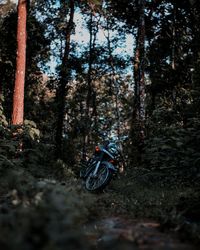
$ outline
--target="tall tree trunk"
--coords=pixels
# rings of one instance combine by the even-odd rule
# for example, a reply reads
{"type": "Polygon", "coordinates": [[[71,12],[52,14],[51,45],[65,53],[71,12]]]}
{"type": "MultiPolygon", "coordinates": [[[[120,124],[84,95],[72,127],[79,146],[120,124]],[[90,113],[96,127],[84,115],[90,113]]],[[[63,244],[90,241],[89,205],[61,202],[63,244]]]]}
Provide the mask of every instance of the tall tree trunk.
{"type": "Polygon", "coordinates": [[[136,41],[135,57],[134,64],[134,70],[135,94],[133,112],[132,131],[133,129],[133,141],[134,145],[138,146],[143,144],[144,136],[145,111],[145,81],[144,70],[145,42],[145,0],[140,0],[139,3],[139,7],[140,11],[138,23],[138,29],[136,41]]]}
{"type": "Polygon", "coordinates": [[[87,90],[86,105],[85,116],[86,120],[85,125],[85,131],[83,137],[83,143],[82,158],[85,159],[86,157],[86,146],[89,144],[91,131],[91,120],[95,115],[95,121],[97,117],[96,104],[96,93],[92,85],[93,77],[92,71],[93,67],[94,59],[94,52],[96,44],[96,38],[98,31],[98,24],[100,20],[97,20],[97,21],[96,25],[93,19],[95,18],[94,14],[91,9],[89,24],[89,33],[90,37],[89,44],[89,58],[88,63],[87,84],[87,90]]]}
{"type": "Polygon", "coordinates": [[[175,54],[176,50],[175,52],[176,46],[176,20],[177,10],[177,6],[176,1],[173,1],[173,13],[172,18],[173,16],[172,25],[173,25],[172,28],[172,47],[171,62],[171,66],[174,71],[175,69],[175,54]]]}
{"type": "Polygon", "coordinates": [[[93,55],[93,48],[92,44],[93,36],[93,14],[91,11],[90,15],[89,26],[89,34],[90,38],[89,43],[89,57],[88,64],[87,83],[87,94],[86,101],[85,120],[85,127],[84,132],[82,158],[85,159],[86,159],[86,147],[89,141],[90,126],[91,120],[91,116],[90,111],[92,96],[92,85],[91,87],[92,79],[92,73],[93,55]]]}
{"type": "Polygon", "coordinates": [[[75,0],[70,0],[70,15],[65,34],[66,39],[65,42],[65,48],[61,66],[60,75],[60,79],[56,95],[57,105],[57,109],[58,115],[57,119],[56,136],[56,157],[58,158],[62,158],[63,144],[62,142],[64,122],[65,110],[65,99],[67,92],[66,87],[69,80],[69,65],[68,60],[69,58],[70,48],[71,32],[73,28],[73,24],[75,7],[75,0]]]}
{"type": "Polygon", "coordinates": [[[139,74],[140,72],[139,78],[140,84],[139,82],[140,90],[140,106],[139,111],[140,129],[140,139],[143,144],[144,137],[145,117],[145,77],[144,73],[145,69],[145,46],[145,0],[140,0],[141,9],[140,20],[140,29],[141,31],[139,35],[139,40],[140,58],[140,67],[139,74]]]}
{"type": "Polygon", "coordinates": [[[108,60],[110,68],[111,68],[111,74],[110,76],[111,80],[111,84],[110,88],[112,89],[112,87],[114,88],[114,92],[115,112],[116,125],[117,129],[117,136],[119,140],[120,138],[120,120],[119,103],[119,88],[118,83],[116,79],[116,73],[114,65],[113,56],[113,52],[111,46],[110,33],[110,29],[108,21],[107,23],[107,29],[108,35],[106,37],[108,45],[108,48],[109,60],[108,60]]]}
{"type": "Polygon", "coordinates": [[[26,59],[26,30],[27,8],[27,1],[25,0],[19,0],[18,3],[18,15],[17,36],[17,53],[16,66],[15,83],[13,101],[12,125],[18,125],[23,124],[24,116],[24,89],[25,81],[26,59]]]}
{"type": "Polygon", "coordinates": [[[193,32],[194,36],[193,43],[193,67],[194,71],[192,73],[192,81],[193,87],[195,91],[193,95],[193,102],[197,111],[198,116],[200,116],[199,108],[200,102],[199,94],[200,92],[200,29],[199,25],[200,19],[200,11],[199,13],[200,7],[200,2],[197,0],[192,0],[190,1],[191,5],[191,17],[193,25],[193,32]]]}

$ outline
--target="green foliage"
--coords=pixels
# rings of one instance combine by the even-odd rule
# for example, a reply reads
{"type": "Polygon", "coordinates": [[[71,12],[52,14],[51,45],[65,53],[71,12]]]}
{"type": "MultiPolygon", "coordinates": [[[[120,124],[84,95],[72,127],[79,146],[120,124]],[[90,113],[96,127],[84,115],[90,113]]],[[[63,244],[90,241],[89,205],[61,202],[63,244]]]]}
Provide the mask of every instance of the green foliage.
{"type": "Polygon", "coordinates": [[[2,129],[6,127],[7,127],[8,123],[4,114],[4,112],[2,104],[4,99],[2,95],[0,95],[0,129],[2,129]]]}
{"type": "MultiPolygon", "coordinates": [[[[168,181],[170,180],[178,183],[179,185],[185,178],[188,182],[193,181],[198,182],[200,175],[199,168],[200,150],[199,145],[200,137],[199,133],[200,123],[200,119],[188,119],[188,126],[185,128],[172,123],[170,125],[166,126],[160,122],[159,121],[159,125],[155,125],[151,124],[151,134],[145,143],[144,150],[144,156],[143,161],[149,164],[149,169],[154,170],[160,171],[160,174],[167,176],[168,181]],[[170,173],[174,173],[171,176],[170,173]],[[162,128],[160,125],[162,124],[162,128]]],[[[165,113],[162,117],[164,123],[167,115],[170,117],[170,112],[168,115],[165,109],[165,113]]]]}
{"type": "Polygon", "coordinates": [[[82,230],[82,224],[86,221],[94,201],[94,197],[84,193],[80,184],[75,178],[74,173],[68,169],[65,163],[60,161],[53,161],[52,152],[52,145],[46,145],[38,142],[38,133],[36,125],[33,121],[26,121],[23,129],[15,126],[11,129],[7,127],[5,128],[1,127],[0,172],[0,192],[1,196],[0,205],[0,228],[1,232],[0,241],[0,247],[4,249],[23,249],[27,248],[36,249],[66,249],[66,244],[69,248],[88,249],[84,233],[82,230]],[[19,142],[23,142],[23,149],[19,151],[19,142]],[[54,178],[58,178],[61,182],[57,182],[54,178]],[[21,133],[19,133],[19,129],[22,129],[21,133]]]}
{"type": "MultiPolygon", "coordinates": [[[[0,171],[3,172],[9,169],[18,169],[18,167],[28,168],[31,172],[31,167],[36,166],[37,166],[38,170],[38,175],[40,171],[44,174],[44,169],[40,170],[39,165],[41,167],[44,162],[48,162],[52,157],[50,159],[51,152],[49,147],[43,144],[39,144],[39,131],[37,128],[35,123],[31,121],[26,121],[24,127],[14,126],[10,127],[6,126],[7,127],[0,126],[0,131],[1,137],[0,142],[1,146],[0,151],[0,171]],[[46,156],[45,154],[46,151],[46,156]]],[[[35,167],[32,169],[37,173],[35,167]]]]}
{"type": "Polygon", "coordinates": [[[139,17],[139,8],[138,1],[131,0],[133,1],[126,0],[122,2],[123,1],[119,1],[109,0],[108,2],[110,9],[111,13],[112,11],[114,16],[115,16],[119,19],[126,22],[127,26],[132,30],[135,25],[136,24],[139,17]]]}
{"type": "Polygon", "coordinates": [[[18,165],[19,164],[21,163],[21,159],[16,159],[15,155],[17,150],[18,143],[19,142],[15,140],[11,140],[12,136],[11,130],[6,126],[1,126],[6,123],[2,123],[4,124],[0,125],[0,138],[1,136],[0,143],[1,147],[0,148],[0,172],[2,172],[6,169],[10,167],[12,168],[15,167],[15,161],[18,165]]]}
{"type": "Polygon", "coordinates": [[[26,133],[29,135],[32,140],[36,140],[40,138],[40,132],[37,128],[37,126],[35,122],[29,120],[25,120],[24,123],[26,129],[26,133]]]}
{"type": "MultiPolygon", "coordinates": [[[[25,92],[25,113],[29,115],[29,119],[35,119],[33,112],[29,112],[36,103],[34,97],[39,95],[37,92],[38,89],[35,87],[39,81],[38,72],[41,72],[41,69],[49,59],[50,39],[45,36],[45,25],[36,18],[34,14],[34,10],[30,9],[29,12],[29,17],[27,23],[27,50],[26,54],[27,56],[26,60],[27,62],[25,92]],[[33,90],[34,94],[30,95],[29,91],[30,85],[33,90]]],[[[17,16],[17,12],[10,12],[9,15],[2,18],[2,22],[0,24],[0,62],[1,94],[4,99],[3,104],[4,110],[4,114],[9,120],[12,112],[12,104],[14,84],[15,75],[16,59],[16,38],[17,16]]],[[[43,73],[39,73],[40,75],[43,73]]]]}

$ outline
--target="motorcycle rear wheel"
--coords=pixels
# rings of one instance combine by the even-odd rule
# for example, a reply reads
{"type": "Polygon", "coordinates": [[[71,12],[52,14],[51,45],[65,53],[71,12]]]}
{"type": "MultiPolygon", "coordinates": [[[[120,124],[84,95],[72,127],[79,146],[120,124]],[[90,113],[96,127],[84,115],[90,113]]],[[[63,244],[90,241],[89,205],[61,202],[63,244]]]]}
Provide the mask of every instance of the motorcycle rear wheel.
{"type": "Polygon", "coordinates": [[[89,191],[98,191],[103,189],[109,182],[111,178],[112,174],[108,167],[107,168],[106,162],[102,162],[96,175],[97,176],[93,176],[93,170],[87,178],[85,184],[86,189],[89,191]]]}

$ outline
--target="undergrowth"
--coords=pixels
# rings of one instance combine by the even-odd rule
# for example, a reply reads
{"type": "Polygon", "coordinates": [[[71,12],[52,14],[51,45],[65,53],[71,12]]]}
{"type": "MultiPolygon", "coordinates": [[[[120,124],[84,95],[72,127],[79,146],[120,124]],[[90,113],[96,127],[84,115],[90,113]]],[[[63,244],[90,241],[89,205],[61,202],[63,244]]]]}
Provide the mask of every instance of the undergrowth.
{"type": "MultiPolygon", "coordinates": [[[[122,176],[112,182],[107,192],[104,199],[100,198],[98,202],[101,204],[104,203],[104,207],[110,208],[112,214],[117,214],[133,218],[144,219],[151,219],[159,221],[161,224],[161,230],[171,231],[178,234],[181,239],[190,241],[198,245],[200,241],[200,198],[200,190],[198,186],[194,186],[193,183],[183,182],[183,181],[175,183],[174,180],[171,182],[166,182],[165,177],[155,176],[153,171],[145,170],[141,168],[140,169],[128,168],[124,176],[122,176]]],[[[104,214],[109,212],[105,209],[104,214]]]]}
{"type": "Polygon", "coordinates": [[[102,194],[90,194],[85,191],[77,175],[78,171],[73,171],[74,167],[67,165],[63,160],[55,160],[53,156],[54,147],[50,144],[40,143],[37,132],[36,135],[28,124],[19,137],[13,137],[13,132],[16,128],[1,128],[0,173],[0,229],[1,233],[0,238],[0,248],[5,249],[65,249],[66,245],[73,249],[89,249],[92,247],[87,242],[83,230],[84,223],[91,220],[95,220],[103,216],[120,216],[132,218],[146,218],[160,221],[162,230],[170,230],[177,233],[178,232],[180,236],[198,244],[200,241],[200,219],[199,215],[200,207],[199,198],[200,190],[197,182],[190,183],[188,178],[184,179],[181,174],[175,174],[157,167],[149,168],[144,165],[138,167],[130,166],[126,168],[125,173],[112,180],[110,184],[102,194]],[[23,149],[19,150],[20,141],[23,141],[23,149]]]}

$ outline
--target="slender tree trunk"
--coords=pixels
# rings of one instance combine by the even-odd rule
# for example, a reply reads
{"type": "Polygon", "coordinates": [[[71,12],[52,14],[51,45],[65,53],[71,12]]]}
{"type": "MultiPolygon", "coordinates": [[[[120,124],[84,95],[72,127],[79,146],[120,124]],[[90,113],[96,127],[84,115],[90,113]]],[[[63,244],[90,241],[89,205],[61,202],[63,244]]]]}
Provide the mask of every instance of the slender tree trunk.
{"type": "Polygon", "coordinates": [[[144,133],[145,108],[145,87],[144,66],[144,60],[145,48],[144,50],[145,42],[145,16],[144,12],[145,8],[145,0],[140,0],[140,14],[138,27],[138,31],[136,45],[135,55],[134,70],[135,90],[135,100],[133,114],[133,123],[138,122],[139,128],[139,132],[142,140],[144,133]]]}
{"type": "MultiPolygon", "coordinates": [[[[191,17],[193,25],[193,32],[194,36],[193,43],[193,67],[194,71],[192,73],[192,84],[194,89],[196,93],[200,92],[200,29],[199,25],[200,19],[200,11],[199,13],[200,7],[200,2],[197,0],[191,0],[191,17]]],[[[197,111],[198,116],[200,116],[199,108],[200,104],[200,99],[198,94],[193,94],[193,102],[197,111]]]]}
{"type": "Polygon", "coordinates": [[[145,45],[145,0],[140,0],[139,2],[140,14],[138,22],[138,29],[136,41],[135,57],[134,64],[134,70],[135,94],[133,112],[132,131],[133,129],[133,143],[138,147],[143,144],[144,137],[145,119],[145,82],[144,67],[145,45]]]}
{"type": "Polygon", "coordinates": [[[16,66],[15,83],[13,101],[12,125],[18,125],[23,124],[24,118],[24,89],[25,81],[26,59],[26,30],[27,8],[27,1],[25,0],[19,0],[18,3],[18,16],[17,37],[17,53],[16,66]]]}
{"type": "MultiPolygon", "coordinates": [[[[139,119],[139,115],[140,99],[140,73],[139,69],[140,63],[140,50],[138,46],[138,37],[136,43],[137,44],[135,52],[134,65],[134,98],[133,116],[133,124],[134,124],[138,123],[139,119]]],[[[134,127],[136,127],[135,125],[134,127]]]]}
{"type": "Polygon", "coordinates": [[[66,32],[65,37],[66,35],[65,46],[64,55],[63,55],[60,74],[60,79],[56,95],[58,115],[57,119],[56,138],[56,157],[58,158],[62,158],[62,151],[63,147],[62,143],[63,131],[64,124],[65,110],[65,98],[67,93],[66,87],[69,80],[69,65],[68,61],[70,50],[71,30],[72,32],[73,26],[74,15],[75,7],[75,0],[70,0],[70,15],[68,23],[66,28],[66,32]]]}
{"type": "Polygon", "coordinates": [[[176,39],[176,22],[177,6],[176,1],[173,1],[173,19],[172,26],[173,24],[172,29],[172,47],[171,62],[171,66],[174,71],[175,69],[175,55],[176,39]]]}
{"type": "Polygon", "coordinates": [[[100,21],[97,21],[96,27],[95,29],[95,24],[93,20],[94,18],[94,13],[92,12],[90,13],[89,28],[90,39],[89,42],[89,56],[88,65],[87,84],[87,91],[85,116],[86,120],[85,125],[85,131],[83,137],[83,143],[82,158],[85,159],[86,157],[86,148],[90,141],[91,127],[91,121],[93,117],[94,116],[95,116],[95,120],[97,119],[96,100],[96,93],[92,85],[93,76],[92,72],[94,60],[94,52],[96,44],[96,36],[98,32],[98,22],[100,21]]]}
{"type": "Polygon", "coordinates": [[[86,159],[86,146],[88,145],[89,139],[90,128],[91,118],[90,111],[92,96],[92,85],[91,87],[92,79],[92,73],[93,55],[93,48],[92,44],[93,36],[93,14],[91,11],[90,15],[89,26],[89,33],[90,37],[89,42],[89,57],[88,64],[87,83],[87,95],[86,100],[85,119],[85,125],[83,139],[83,140],[82,158],[85,159],[86,159]]]}
{"type": "Polygon", "coordinates": [[[83,155],[84,160],[86,156],[86,147],[89,142],[90,127],[91,121],[91,116],[90,112],[92,97],[92,75],[93,54],[93,48],[92,44],[93,36],[93,13],[91,12],[90,14],[89,29],[90,38],[89,43],[89,58],[88,65],[87,84],[87,92],[86,107],[86,111],[85,118],[86,116],[85,133],[84,138],[83,155]]]}
{"type": "Polygon", "coordinates": [[[141,0],[140,5],[141,3],[141,12],[140,23],[141,33],[139,38],[140,56],[140,97],[140,113],[139,111],[140,117],[140,137],[142,144],[144,139],[145,119],[145,74],[144,76],[145,70],[144,66],[145,62],[145,21],[145,0],[141,0]]]}
{"type": "Polygon", "coordinates": [[[111,70],[111,76],[110,74],[111,80],[111,90],[113,86],[114,88],[114,92],[115,112],[115,116],[117,128],[117,136],[119,140],[120,138],[120,120],[119,103],[119,87],[117,81],[115,77],[116,77],[115,67],[114,66],[113,57],[112,53],[113,53],[111,46],[110,35],[110,28],[108,23],[107,22],[107,27],[108,35],[106,37],[108,45],[109,61],[108,59],[111,70]]]}
{"type": "Polygon", "coordinates": [[[3,67],[3,63],[4,62],[0,61],[0,80],[1,78],[0,83],[0,106],[2,104],[3,92],[3,80],[4,82],[3,75],[3,71],[4,73],[3,67]]]}

